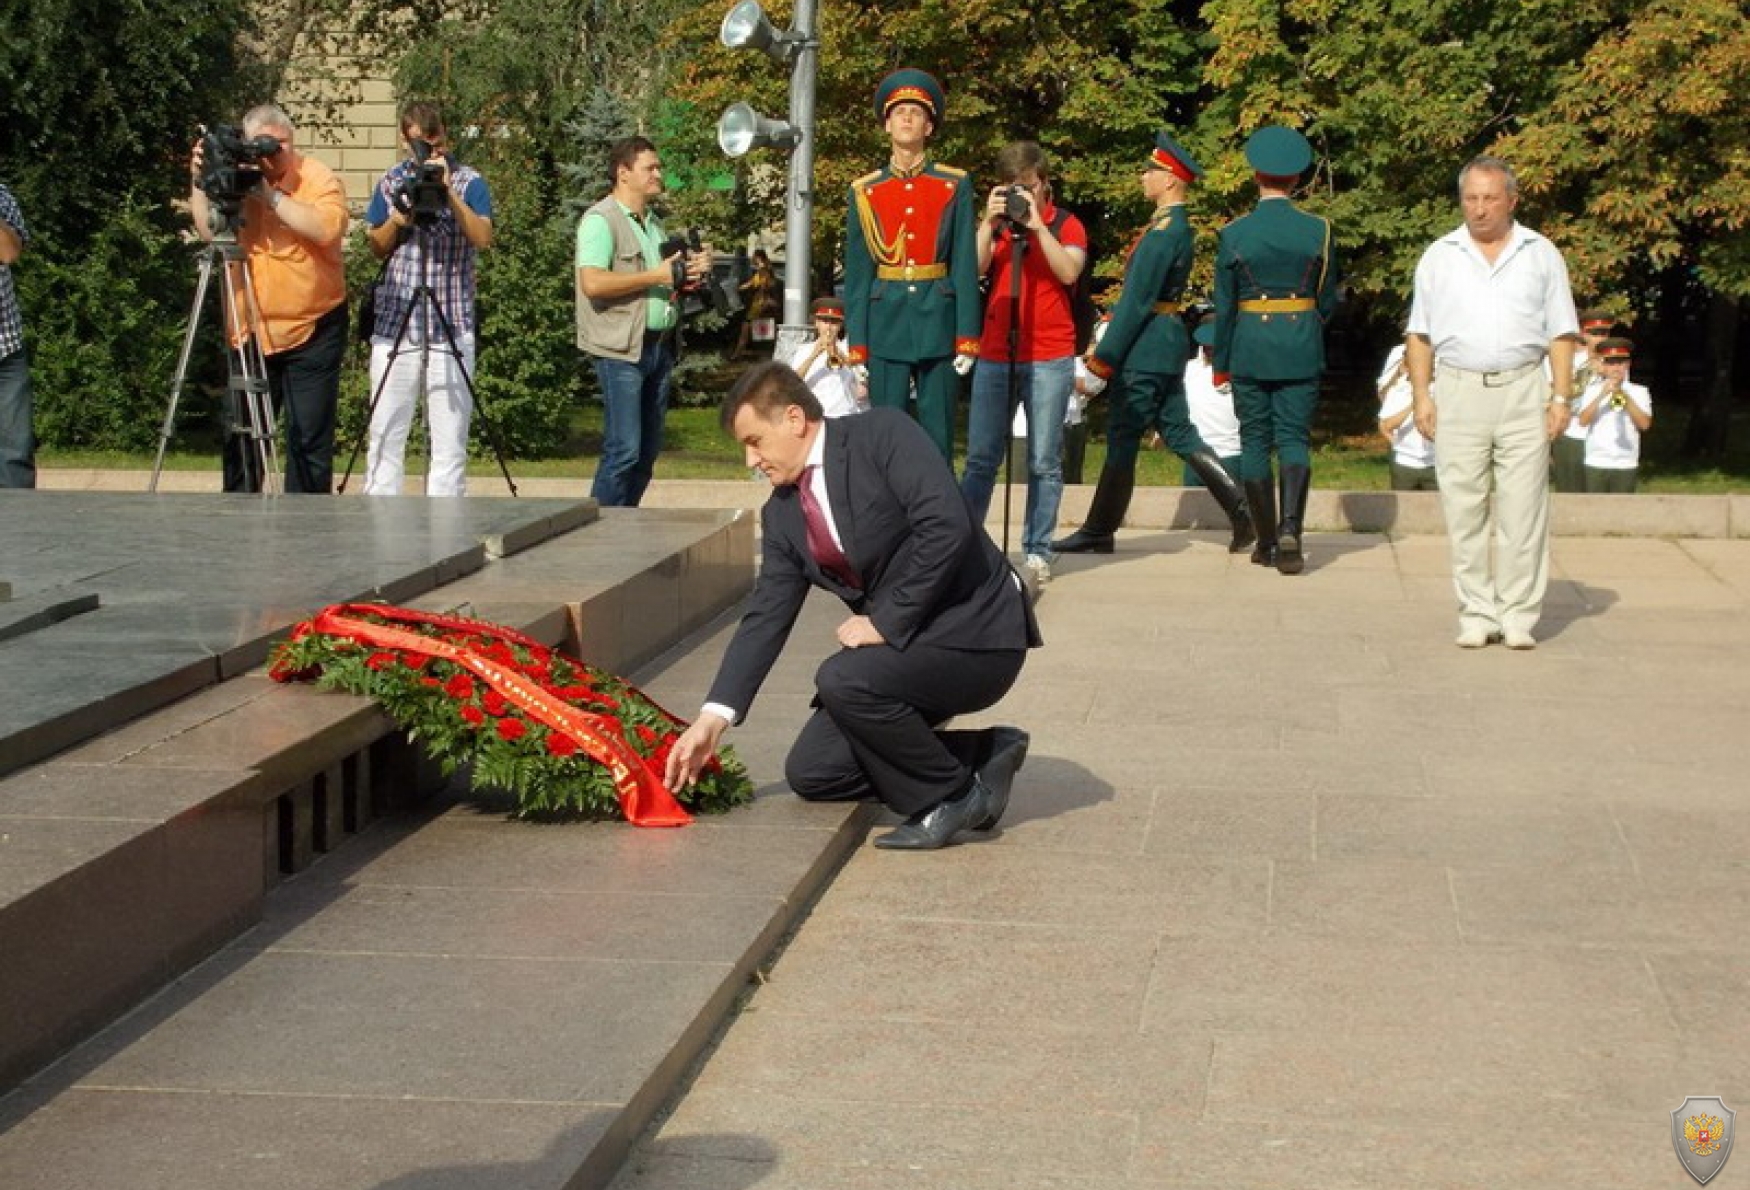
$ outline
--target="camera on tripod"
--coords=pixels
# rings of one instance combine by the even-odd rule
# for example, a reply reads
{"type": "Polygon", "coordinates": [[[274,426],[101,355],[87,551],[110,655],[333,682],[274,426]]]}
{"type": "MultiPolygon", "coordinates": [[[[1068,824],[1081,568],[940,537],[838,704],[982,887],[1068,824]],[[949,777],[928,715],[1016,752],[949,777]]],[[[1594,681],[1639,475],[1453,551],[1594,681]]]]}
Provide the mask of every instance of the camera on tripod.
{"type": "Polygon", "coordinates": [[[1025,231],[1031,204],[1026,188],[1016,183],[999,189],[1003,204],[1002,217],[1009,222],[1015,231],[1025,231]]]}
{"type": "Polygon", "coordinates": [[[693,262],[705,250],[698,228],[691,228],[684,234],[671,235],[661,247],[660,254],[665,258],[679,252],[672,265],[672,288],[681,297],[680,312],[683,317],[691,317],[708,309],[726,317],[733,311],[733,304],[721,281],[710,273],[695,280],[689,276],[688,271],[693,262]]]}
{"type": "Polygon", "coordinates": [[[281,141],[271,136],[244,137],[236,126],[216,125],[202,131],[202,170],[198,185],[209,198],[211,230],[217,233],[233,230],[241,224],[241,209],[244,198],[261,183],[263,173],[259,164],[265,159],[277,155],[282,149],[281,141]]]}
{"type": "Polygon", "coordinates": [[[395,206],[421,224],[435,222],[448,206],[448,189],[443,162],[432,162],[433,146],[421,139],[412,139],[410,143],[414,159],[414,170],[401,180],[394,194],[395,206]]]}

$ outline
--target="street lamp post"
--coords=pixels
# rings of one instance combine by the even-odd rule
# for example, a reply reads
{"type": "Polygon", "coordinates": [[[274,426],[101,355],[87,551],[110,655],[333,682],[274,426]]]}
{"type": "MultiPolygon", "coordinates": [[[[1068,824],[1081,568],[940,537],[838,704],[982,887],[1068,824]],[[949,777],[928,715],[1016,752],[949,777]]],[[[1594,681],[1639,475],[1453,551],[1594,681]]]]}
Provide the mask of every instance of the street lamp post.
{"type": "Polygon", "coordinates": [[[718,127],[719,145],[727,155],[737,158],[753,148],[770,144],[791,149],[786,201],[785,276],[780,352],[788,351],[808,333],[810,294],[816,89],[819,43],[816,31],[816,0],[796,0],[791,29],[780,33],[772,27],[756,0],[740,0],[723,19],[720,38],[730,48],[756,48],[791,68],[788,121],[764,119],[745,103],[737,103],[724,112],[718,127]]]}

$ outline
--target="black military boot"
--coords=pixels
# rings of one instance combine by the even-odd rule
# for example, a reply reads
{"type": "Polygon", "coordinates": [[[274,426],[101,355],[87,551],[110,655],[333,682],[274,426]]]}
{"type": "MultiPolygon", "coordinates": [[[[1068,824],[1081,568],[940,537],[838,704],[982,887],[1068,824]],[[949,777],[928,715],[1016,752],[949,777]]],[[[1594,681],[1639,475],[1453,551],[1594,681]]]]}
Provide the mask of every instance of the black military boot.
{"type": "Polygon", "coordinates": [[[1231,554],[1245,552],[1257,538],[1248,512],[1245,494],[1212,451],[1205,449],[1185,457],[1185,462],[1198,476],[1228,517],[1232,533],[1228,550],[1231,554]]]}
{"type": "Polygon", "coordinates": [[[1072,534],[1051,543],[1052,551],[1059,553],[1113,553],[1115,546],[1115,532],[1122,523],[1132,496],[1135,483],[1135,467],[1119,468],[1107,466],[1102,469],[1084,525],[1072,534]]]}
{"type": "Polygon", "coordinates": [[[1277,523],[1275,494],[1272,483],[1267,479],[1262,481],[1247,480],[1244,486],[1248,507],[1254,527],[1256,543],[1251,554],[1251,562],[1263,566],[1276,566],[1277,523]]]}
{"type": "Polygon", "coordinates": [[[1300,574],[1304,568],[1304,556],[1302,550],[1303,519],[1310,485],[1310,468],[1304,465],[1285,465],[1280,468],[1281,500],[1281,521],[1278,529],[1276,559],[1278,571],[1286,576],[1300,574]]]}

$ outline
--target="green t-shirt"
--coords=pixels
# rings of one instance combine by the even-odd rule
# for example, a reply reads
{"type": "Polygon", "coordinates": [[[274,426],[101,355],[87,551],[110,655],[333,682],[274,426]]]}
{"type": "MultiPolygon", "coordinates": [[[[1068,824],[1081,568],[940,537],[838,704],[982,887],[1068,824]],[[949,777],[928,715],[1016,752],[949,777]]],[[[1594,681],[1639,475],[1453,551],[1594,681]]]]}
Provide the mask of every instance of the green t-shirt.
{"type": "MultiPolygon", "coordinates": [[[[588,267],[611,270],[613,258],[613,234],[604,215],[592,213],[582,219],[578,227],[575,265],[579,268],[588,267]]],[[[653,268],[662,262],[663,231],[655,216],[648,214],[641,220],[621,203],[621,209],[627,216],[642,246],[646,265],[653,268]]],[[[648,289],[646,328],[651,331],[667,330],[674,324],[675,312],[671,299],[671,286],[661,285],[648,289]]]]}

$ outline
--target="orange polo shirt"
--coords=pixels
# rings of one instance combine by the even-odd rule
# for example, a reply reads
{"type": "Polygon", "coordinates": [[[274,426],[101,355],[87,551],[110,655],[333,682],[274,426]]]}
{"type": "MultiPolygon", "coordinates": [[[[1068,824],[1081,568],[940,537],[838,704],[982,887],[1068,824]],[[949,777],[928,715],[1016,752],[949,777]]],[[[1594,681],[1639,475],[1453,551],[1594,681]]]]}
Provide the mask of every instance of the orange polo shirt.
{"type": "Polygon", "coordinates": [[[317,208],[323,219],[323,235],[315,242],[293,233],[268,204],[253,197],[246,199],[238,242],[246,252],[263,326],[263,354],[272,355],[297,347],[309,339],[319,318],[347,300],[342,247],[349,214],[341,180],[327,166],[301,154],[275,187],[293,200],[317,208]]]}

